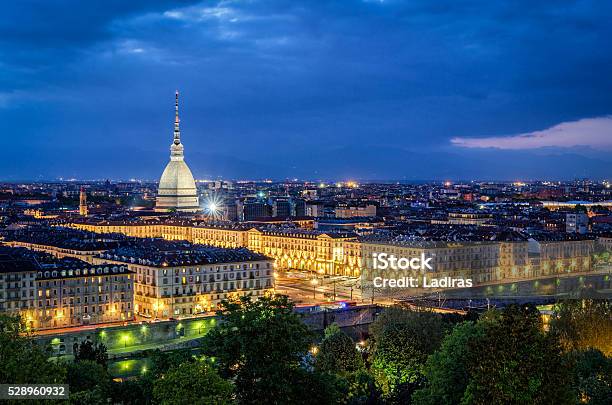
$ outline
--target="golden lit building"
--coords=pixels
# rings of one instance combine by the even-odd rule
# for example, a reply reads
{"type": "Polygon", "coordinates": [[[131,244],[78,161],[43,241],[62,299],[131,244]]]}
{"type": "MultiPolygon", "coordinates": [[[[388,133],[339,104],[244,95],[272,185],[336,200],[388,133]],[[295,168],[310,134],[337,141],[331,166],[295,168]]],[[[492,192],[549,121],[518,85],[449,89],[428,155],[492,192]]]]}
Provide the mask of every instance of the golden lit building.
{"type": "Polygon", "coordinates": [[[126,266],[135,273],[135,309],[140,316],[155,318],[163,318],[191,316],[214,310],[221,301],[228,298],[249,295],[258,298],[274,288],[273,277],[273,261],[265,256],[251,252],[246,249],[223,249],[193,246],[181,250],[171,246],[165,251],[149,246],[138,246],[103,253],[93,261],[112,262],[126,266]]]}
{"type": "Polygon", "coordinates": [[[357,261],[350,261],[346,255],[344,246],[345,242],[356,239],[354,235],[338,233],[323,233],[298,229],[284,230],[266,230],[250,229],[248,233],[247,245],[250,249],[275,259],[277,268],[311,271],[326,274],[358,276],[357,261]],[[355,267],[346,266],[349,262],[353,263],[355,267]]]}
{"type": "Polygon", "coordinates": [[[36,328],[52,328],[134,320],[133,296],[134,274],[125,266],[111,265],[107,263],[93,266],[88,264],[83,267],[63,269],[44,270],[37,272],[36,280],[37,292],[37,307],[35,311],[36,328]]]}
{"type": "Polygon", "coordinates": [[[133,301],[133,273],[126,266],[104,263],[93,265],[78,259],[68,257],[59,259],[47,254],[23,248],[1,247],[0,252],[0,311],[13,315],[21,315],[29,328],[53,328],[132,320],[134,316],[133,301]]]}
{"type": "Polygon", "coordinates": [[[529,256],[534,272],[533,276],[544,276],[583,272],[587,272],[592,270],[592,258],[595,248],[595,241],[591,239],[585,239],[565,240],[547,240],[545,239],[529,241],[529,256]]]}
{"type": "Polygon", "coordinates": [[[494,242],[421,242],[396,240],[380,241],[373,240],[364,242],[361,249],[368,268],[373,268],[372,259],[375,253],[384,253],[400,258],[419,258],[423,255],[427,258],[432,258],[430,264],[433,270],[417,271],[412,274],[407,274],[406,270],[390,270],[384,273],[390,277],[421,276],[425,275],[437,278],[445,277],[471,279],[475,284],[484,283],[501,279],[500,266],[500,253],[499,244],[494,242]]]}
{"type": "MultiPolygon", "coordinates": [[[[276,268],[309,271],[330,274],[358,277],[364,265],[363,258],[378,247],[388,249],[389,242],[379,243],[347,233],[320,232],[301,229],[288,229],[268,227],[251,228],[242,224],[217,225],[202,223],[154,223],[140,222],[110,223],[74,222],[68,226],[100,233],[111,233],[115,232],[138,237],[160,237],[170,240],[184,240],[194,243],[222,247],[244,247],[274,259],[276,268]]],[[[594,241],[587,238],[572,238],[562,234],[559,240],[536,237],[537,241],[522,239],[495,240],[488,242],[459,242],[447,248],[430,248],[432,253],[440,253],[441,260],[438,264],[438,268],[449,275],[470,272],[478,282],[489,282],[536,277],[571,272],[583,272],[592,270],[591,256],[594,250],[594,241]],[[458,259],[462,257],[477,257],[468,261],[458,259]]],[[[400,245],[396,247],[405,253],[410,251],[400,245]]]]}

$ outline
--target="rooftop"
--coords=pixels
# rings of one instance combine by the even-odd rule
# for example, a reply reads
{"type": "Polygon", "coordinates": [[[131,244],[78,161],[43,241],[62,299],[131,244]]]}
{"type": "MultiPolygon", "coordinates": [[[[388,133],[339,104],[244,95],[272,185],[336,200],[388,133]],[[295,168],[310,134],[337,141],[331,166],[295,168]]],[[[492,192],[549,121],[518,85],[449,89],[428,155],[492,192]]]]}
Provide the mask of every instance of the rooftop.
{"type": "Polygon", "coordinates": [[[34,251],[27,248],[0,246],[0,272],[4,273],[11,272],[24,272],[33,271],[37,272],[37,279],[51,279],[80,277],[90,275],[96,275],[126,273],[131,272],[126,267],[107,264],[93,265],[79,259],[69,257],[57,258],[45,252],[34,251]]]}
{"type": "Polygon", "coordinates": [[[253,261],[272,260],[266,256],[251,251],[245,248],[222,248],[205,245],[192,244],[187,242],[172,242],[160,239],[143,239],[139,246],[128,246],[101,253],[100,258],[129,263],[137,263],[154,267],[170,267],[224,263],[231,263],[253,261]]]}
{"type": "Polygon", "coordinates": [[[91,232],[77,230],[72,228],[56,227],[32,226],[26,228],[3,232],[4,240],[8,242],[12,241],[26,243],[49,246],[80,251],[93,251],[113,249],[122,246],[134,243],[133,239],[121,234],[99,234],[91,232]]]}

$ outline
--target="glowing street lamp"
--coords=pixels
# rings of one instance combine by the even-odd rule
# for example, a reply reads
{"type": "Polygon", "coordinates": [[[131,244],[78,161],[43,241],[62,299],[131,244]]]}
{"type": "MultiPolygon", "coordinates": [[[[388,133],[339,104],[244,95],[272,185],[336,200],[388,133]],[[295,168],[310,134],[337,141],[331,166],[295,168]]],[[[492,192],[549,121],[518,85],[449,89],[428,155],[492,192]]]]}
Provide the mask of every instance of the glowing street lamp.
{"type": "Polygon", "coordinates": [[[318,280],[315,278],[314,277],[311,281],[311,283],[313,286],[313,299],[316,299],[316,285],[318,284],[318,280]]]}

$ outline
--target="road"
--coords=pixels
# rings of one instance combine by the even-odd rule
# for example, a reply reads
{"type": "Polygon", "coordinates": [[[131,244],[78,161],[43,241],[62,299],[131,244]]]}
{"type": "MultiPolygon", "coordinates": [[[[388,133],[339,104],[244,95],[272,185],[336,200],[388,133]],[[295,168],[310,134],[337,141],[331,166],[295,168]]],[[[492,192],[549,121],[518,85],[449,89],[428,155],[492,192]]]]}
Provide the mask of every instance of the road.
{"type": "Polygon", "coordinates": [[[296,304],[306,304],[319,303],[325,301],[331,301],[344,300],[361,302],[361,291],[359,287],[359,278],[354,277],[322,275],[316,274],[316,276],[311,272],[278,272],[276,279],[276,293],[288,295],[296,304]],[[316,280],[316,284],[313,284],[313,280],[316,280]]]}

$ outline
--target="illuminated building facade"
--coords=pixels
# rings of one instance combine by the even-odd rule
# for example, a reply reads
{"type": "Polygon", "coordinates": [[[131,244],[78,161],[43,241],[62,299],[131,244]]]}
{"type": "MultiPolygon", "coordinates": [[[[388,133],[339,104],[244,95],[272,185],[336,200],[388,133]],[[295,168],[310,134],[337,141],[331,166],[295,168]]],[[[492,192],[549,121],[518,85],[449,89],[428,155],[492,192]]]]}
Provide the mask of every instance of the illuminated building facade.
{"type": "MultiPolygon", "coordinates": [[[[433,270],[426,272],[430,275],[437,277],[468,278],[473,280],[474,284],[484,283],[501,280],[500,251],[498,243],[491,242],[469,243],[425,242],[403,242],[395,240],[387,241],[366,241],[362,246],[364,259],[369,261],[374,253],[385,253],[400,258],[412,258],[424,256],[428,258],[432,258],[431,263],[433,270]]],[[[397,270],[395,273],[391,270],[384,275],[391,277],[406,277],[406,270],[397,270]]],[[[414,275],[426,275],[425,271],[414,275]]]]}
{"type": "Polygon", "coordinates": [[[82,216],[88,216],[87,198],[85,190],[82,186],[80,189],[79,202],[79,214],[82,216]]]}
{"type": "MultiPolygon", "coordinates": [[[[196,243],[222,247],[244,247],[275,259],[275,268],[309,271],[336,275],[359,276],[363,267],[363,256],[377,248],[388,249],[392,241],[370,241],[366,238],[357,238],[355,234],[296,230],[273,230],[253,228],[178,224],[155,224],[129,223],[119,224],[71,223],[75,228],[104,233],[116,232],[139,237],[161,237],[171,240],[184,240],[196,243]]],[[[438,262],[438,269],[450,275],[468,273],[479,282],[488,282],[535,277],[570,272],[586,272],[592,269],[591,256],[594,250],[594,240],[587,238],[548,240],[542,237],[537,240],[499,241],[478,244],[467,242],[455,243],[452,248],[428,248],[449,262],[438,262]],[[477,256],[478,260],[464,261],[456,259],[462,255],[466,257],[477,256]]],[[[400,244],[396,248],[408,255],[410,251],[406,244],[400,244]]]]}
{"type": "Polygon", "coordinates": [[[177,245],[169,247],[165,252],[157,248],[135,247],[102,253],[95,261],[112,262],[126,266],[135,273],[135,309],[140,316],[151,318],[162,318],[191,316],[214,310],[222,300],[241,296],[250,295],[257,298],[274,289],[273,261],[265,256],[251,252],[246,249],[223,249],[197,246],[183,247],[177,245]]]}
{"type": "Polygon", "coordinates": [[[34,314],[39,328],[51,328],[134,320],[133,296],[134,274],[124,266],[104,264],[93,266],[87,264],[81,268],[75,268],[39,271],[36,278],[37,290],[37,307],[34,314]]]}
{"type": "Polygon", "coordinates": [[[21,315],[27,326],[33,328],[43,329],[132,320],[134,316],[133,301],[133,273],[124,266],[105,263],[94,265],[72,258],[57,259],[47,254],[20,248],[1,247],[0,252],[0,311],[13,315],[21,315]]]}
{"type": "Polygon", "coordinates": [[[339,205],[335,210],[335,214],[336,218],[343,218],[366,217],[375,217],[377,212],[377,207],[373,204],[367,204],[363,206],[355,206],[339,205]]]}

